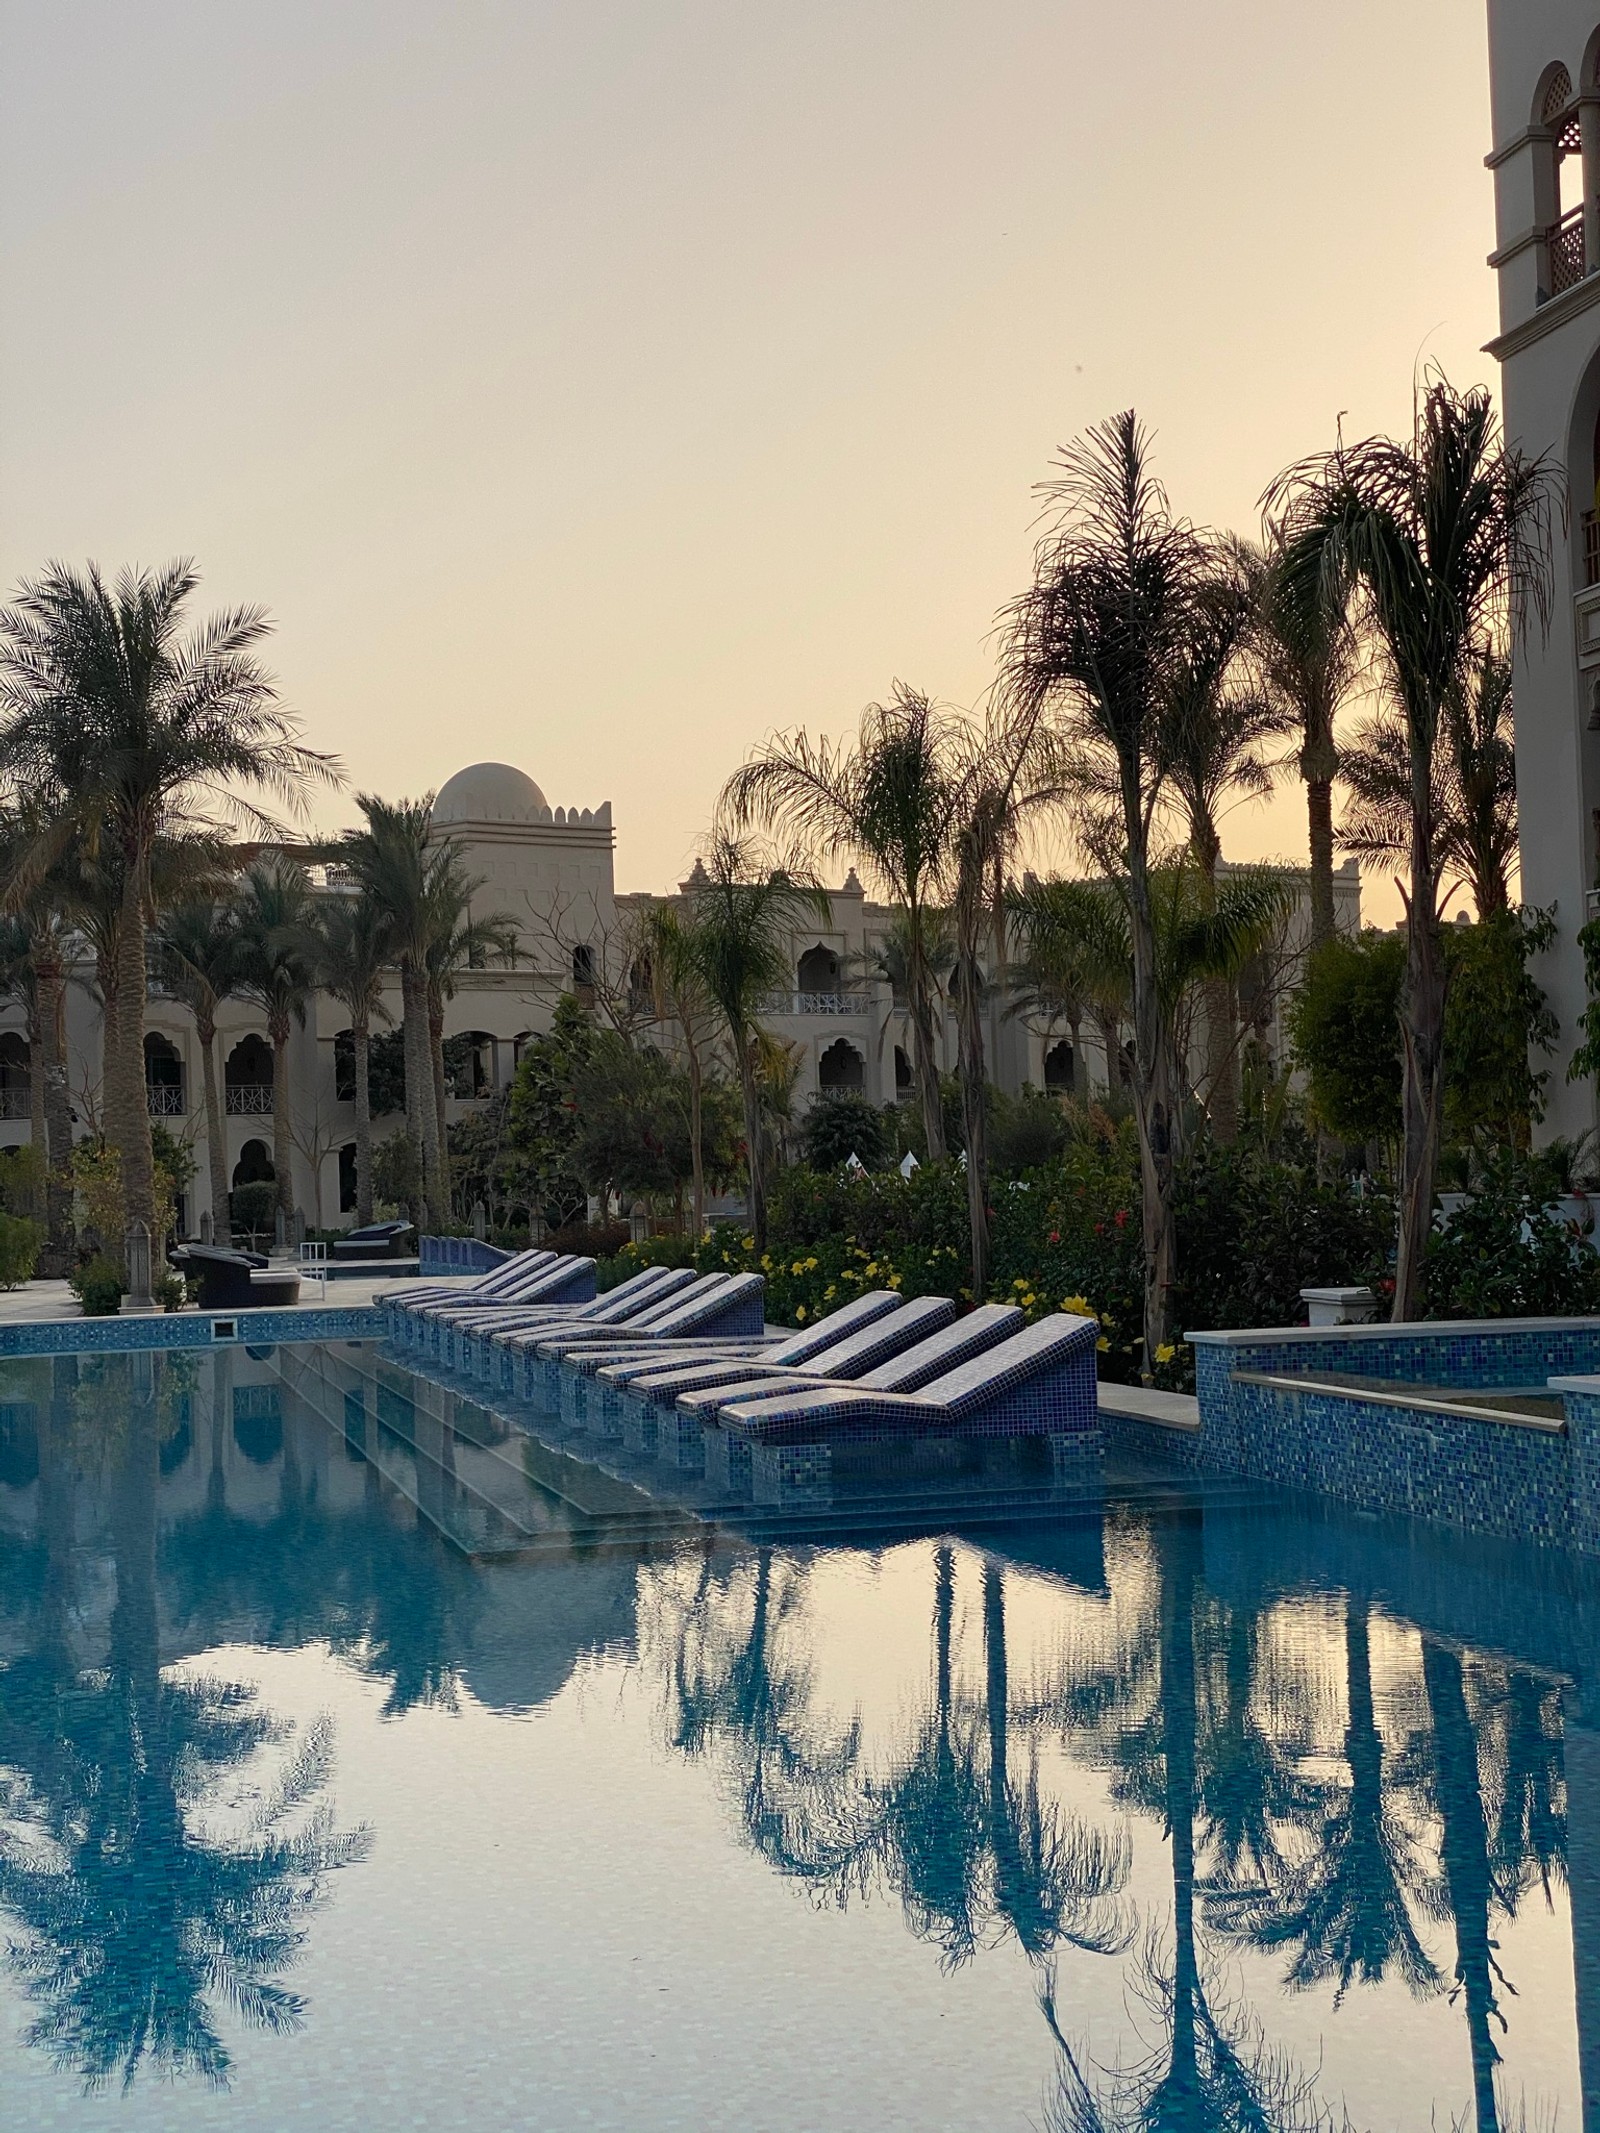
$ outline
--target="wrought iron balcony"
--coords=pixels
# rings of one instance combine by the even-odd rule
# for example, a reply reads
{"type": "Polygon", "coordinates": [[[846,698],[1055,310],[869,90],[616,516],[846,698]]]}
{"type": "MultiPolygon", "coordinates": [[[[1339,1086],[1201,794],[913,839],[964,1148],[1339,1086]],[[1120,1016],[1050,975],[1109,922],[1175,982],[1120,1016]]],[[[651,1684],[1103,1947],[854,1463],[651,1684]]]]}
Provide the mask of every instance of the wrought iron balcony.
{"type": "Polygon", "coordinates": [[[0,1120],[15,1120],[28,1119],[31,1115],[31,1098],[29,1088],[8,1087],[0,1089],[0,1120]]]}
{"type": "Polygon", "coordinates": [[[864,993],[835,991],[821,992],[778,992],[766,995],[762,1001],[760,1011],[768,1015],[835,1018],[867,1018],[871,1012],[871,997],[864,993]]]}
{"type": "Polygon", "coordinates": [[[1551,296],[1558,296],[1585,279],[1586,268],[1583,217],[1583,209],[1581,205],[1562,216],[1547,232],[1551,296]]]}
{"type": "Polygon", "coordinates": [[[163,1085],[147,1083],[146,1089],[148,1113],[154,1117],[183,1117],[186,1113],[185,1092],[181,1086],[163,1085]]]}
{"type": "Polygon", "coordinates": [[[237,1116],[264,1116],[272,1114],[273,1094],[271,1083],[263,1084],[242,1084],[229,1086],[225,1093],[225,1109],[227,1114],[237,1116]]]}

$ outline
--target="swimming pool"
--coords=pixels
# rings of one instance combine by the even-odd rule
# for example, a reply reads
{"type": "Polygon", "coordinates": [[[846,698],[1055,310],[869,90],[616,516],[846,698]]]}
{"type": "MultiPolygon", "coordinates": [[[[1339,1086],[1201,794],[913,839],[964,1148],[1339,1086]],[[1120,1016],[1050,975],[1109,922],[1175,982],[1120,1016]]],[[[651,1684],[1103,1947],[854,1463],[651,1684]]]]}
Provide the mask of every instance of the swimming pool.
{"type": "Polygon", "coordinates": [[[840,1473],[767,1499],[615,1441],[499,1423],[414,1381],[368,1344],[36,1358],[0,1362],[0,2082],[9,2127],[643,2129],[1023,2128],[1579,2126],[1600,2084],[1600,1584],[1592,1562],[1131,1464],[1072,1474],[1008,1447],[999,1466],[840,1473]]]}

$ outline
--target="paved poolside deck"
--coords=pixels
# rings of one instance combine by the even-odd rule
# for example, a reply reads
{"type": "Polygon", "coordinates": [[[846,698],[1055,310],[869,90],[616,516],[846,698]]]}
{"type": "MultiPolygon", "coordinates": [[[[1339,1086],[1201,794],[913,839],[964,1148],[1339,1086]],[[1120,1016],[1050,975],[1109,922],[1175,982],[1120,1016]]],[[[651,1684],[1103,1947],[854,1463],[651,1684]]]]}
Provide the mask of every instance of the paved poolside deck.
{"type": "MultiPolygon", "coordinates": [[[[0,1325],[79,1321],[82,1316],[78,1301],[64,1278],[32,1281],[11,1290],[0,1289],[0,1325]]],[[[325,1298],[315,1277],[302,1280],[301,1307],[326,1304],[357,1309],[377,1303],[392,1289],[417,1284],[416,1273],[401,1273],[396,1276],[368,1277],[341,1277],[327,1281],[325,1298]]],[[[441,1287],[469,1289],[476,1277],[464,1275],[457,1277],[439,1277],[441,1287]]]]}

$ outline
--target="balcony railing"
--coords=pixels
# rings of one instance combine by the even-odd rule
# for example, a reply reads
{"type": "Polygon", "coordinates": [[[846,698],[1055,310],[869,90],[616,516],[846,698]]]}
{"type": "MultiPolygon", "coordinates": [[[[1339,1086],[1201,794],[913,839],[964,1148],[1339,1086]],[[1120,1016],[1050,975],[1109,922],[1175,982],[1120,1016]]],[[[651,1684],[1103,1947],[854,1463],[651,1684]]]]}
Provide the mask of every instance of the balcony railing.
{"type": "Polygon", "coordinates": [[[1600,585],[1600,513],[1590,509],[1581,514],[1583,584],[1586,589],[1600,585]]]}
{"type": "Polygon", "coordinates": [[[26,1088],[0,1088],[0,1120],[15,1120],[26,1119],[31,1116],[31,1102],[30,1091],[26,1088]]]}
{"type": "Polygon", "coordinates": [[[152,1117],[181,1117],[186,1115],[185,1093],[181,1086],[147,1084],[147,1108],[152,1117]]]}
{"type": "Polygon", "coordinates": [[[243,1084],[230,1086],[225,1091],[225,1109],[227,1114],[237,1116],[269,1116],[273,1107],[273,1093],[271,1084],[243,1084]]]}
{"type": "Polygon", "coordinates": [[[788,1016],[866,1018],[871,1014],[871,998],[868,994],[837,991],[775,992],[764,997],[760,1010],[766,1014],[788,1016]]]}
{"type": "Polygon", "coordinates": [[[1550,228],[1548,235],[1549,266],[1551,296],[1557,296],[1584,280],[1586,268],[1583,217],[1583,208],[1579,206],[1571,210],[1550,228]]]}

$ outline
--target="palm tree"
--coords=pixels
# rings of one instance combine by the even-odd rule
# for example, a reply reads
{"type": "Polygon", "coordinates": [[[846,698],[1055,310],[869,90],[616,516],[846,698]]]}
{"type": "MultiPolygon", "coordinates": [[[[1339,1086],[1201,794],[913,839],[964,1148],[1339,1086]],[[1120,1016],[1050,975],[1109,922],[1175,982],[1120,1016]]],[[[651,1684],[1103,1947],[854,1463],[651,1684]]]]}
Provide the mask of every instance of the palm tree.
{"type": "Polygon", "coordinates": [[[715,1011],[698,973],[691,938],[691,921],[675,905],[652,905],[644,921],[639,949],[649,976],[657,1017],[677,1021],[684,1045],[688,1091],[693,1236],[697,1245],[704,1235],[706,1186],[704,1152],[705,1054],[708,1030],[715,1011]]]}
{"type": "Polygon", "coordinates": [[[1346,589],[1335,581],[1326,583],[1298,568],[1280,526],[1271,526],[1266,555],[1244,553],[1256,587],[1254,652],[1263,685],[1301,735],[1297,761],[1307,795],[1309,856],[1310,944],[1315,950],[1334,934],[1333,873],[1333,785],[1340,768],[1335,722],[1360,670],[1360,646],[1348,619],[1346,589]]]}
{"type": "MultiPolygon", "coordinates": [[[[907,1057],[914,1060],[920,1055],[911,1008],[914,952],[911,926],[906,912],[896,912],[885,932],[854,960],[858,968],[889,987],[894,1014],[903,1017],[909,1031],[907,1057]]],[[[945,911],[933,906],[924,911],[921,926],[921,954],[928,997],[935,1006],[948,981],[955,954],[945,911]]],[[[887,1019],[879,1037],[879,1057],[889,1033],[897,1026],[887,1019]]],[[[920,1073],[917,1080],[919,1109],[921,1109],[920,1073]]],[[[939,1116],[943,1125],[942,1090],[939,1116]]],[[[933,1062],[937,1076],[937,1046],[933,1062]]]]}
{"type": "MultiPolygon", "coordinates": [[[[1466,688],[1452,690],[1443,712],[1433,775],[1436,881],[1444,890],[1441,908],[1455,887],[1465,887],[1481,918],[1494,918],[1511,909],[1510,877],[1517,860],[1518,829],[1511,666],[1509,660],[1487,650],[1475,658],[1466,688]]],[[[1409,854],[1411,801],[1408,736],[1401,720],[1385,709],[1360,725],[1345,752],[1343,775],[1352,796],[1337,836],[1341,847],[1393,873],[1404,869],[1409,854]]]]}
{"type": "Polygon", "coordinates": [[[337,859],[385,917],[400,968],[407,1130],[422,1163],[425,1226],[443,1226],[437,1199],[440,1175],[437,1115],[429,1053],[426,988],[426,963],[431,930],[428,891],[431,794],[418,801],[386,802],[370,794],[357,794],[355,803],[365,818],[365,829],[348,832],[335,848],[337,859]]]}
{"type": "Polygon", "coordinates": [[[311,951],[312,893],[304,869],[281,854],[252,866],[243,879],[238,906],[237,991],[263,1007],[273,1051],[273,1135],[278,1207],[287,1221],[294,1209],[292,1168],[293,1130],[290,1112],[288,1047],[293,1023],[305,1023],[307,1004],[318,979],[311,951]]]}
{"type": "Polygon", "coordinates": [[[1115,791],[1115,859],[1126,889],[1133,963],[1134,1081],[1140,1139],[1145,1263],[1144,1323],[1147,1361],[1169,1340],[1177,1269],[1173,1206],[1177,1131],[1175,1055],[1160,996],[1150,885],[1152,831],[1167,768],[1160,747],[1162,715],[1172,675],[1187,643],[1197,591],[1209,563],[1208,544],[1187,523],[1173,518],[1165,492],[1152,472],[1149,435],[1131,410],[1095,429],[1061,456],[1059,477],[1044,486],[1058,517],[1036,553],[1034,584],[1012,607],[1005,673],[1014,699],[1029,706],[1062,705],[1068,738],[1111,766],[1115,791]]]}
{"type": "Polygon", "coordinates": [[[449,1155],[446,1107],[447,1087],[443,1049],[446,1002],[454,996],[458,975],[465,969],[486,967],[491,959],[504,964],[514,963],[518,944],[515,922],[503,912],[474,918],[471,897],[485,882],[466,873],[457,847],[447,842],[430,851],[426,876],[429,924],[424,966],[431,1091],[439,1160],[439,1206],[447,1217],[450,1207],[449,1155]]]}
{"type": "MultiPolygon", "coordinates": [[[[1287,730],[1283,704],[1257,686],[1245,657],[1256,618],[1255,586],[1237,556],[1225,552],[1213,574],[1199,585],[1183,643],[1167,677],[1159,740],[1168,780],[1181,805],[1203,908],[1215,909],[1222,850],[1219,817],[1235,795],[1265,797],[1278,769],[1264,749],[1287,730]]],[[[1207,1100],[1213,1131],[1225,1144],[1237,1138],[1239,1105],[1234,987],[1221,975],[1207,980],[1205,1026],[1207,1100]]]]}
{"type": "Polygon", "coordinates": [[[319,985],[350,1013],[354,1070],[357,1224],[364,1227],[373,1220],[372,1161],[372,1126],[370,1096],[370,1039],[373,1016],[385,1014],[382,999],[385,977],[392,961],[391,934],[388,916],[365,891],[353,894],[332,892],[318,902],[313,916],[310,947],[319,985]]]}
{"type": "Polygon", "coordinates": [[[773,738],[726,784],[719,808],[734,832],[752,825],[788,833],[819,859],[849,851],[876,874],[906,913],[907,988],[924,1129],[930,1160],[945,1154],[935,1036],[930,937],[930,901],[937,899],[951,859],[964,736],[963,722],[918,691],[896,682],[888,704],[870,704],[862,714],[854,746],[812,740],[803,732],[773,738]]]}
{"type": "Polygon", "coordinates": [[[1026,819],[1040,807],[1062,796],[1060,763],[1044,718],[1043,695],[992,711],[981,732],[969,731],[960,749],[951,837],[953,960],[951,989],[955,1004],[970,1240],[972,1299],[979,1302],[987,1292],[991,1216],[987,1132],[988,1096],[982,1008],[988,985],[983,963],[985,944],[992,943],[1000,981],[1005,982],[1007,872],[1026,819]]]}
{"type": "Polygon", "coordinates": [[[201,1052],[213,1234],[218,1245],[230,1242],[229,1181],[225,1124],[215,1050],[217,1010],[239,988],[243,942],[237,905],[201,902],[182,905],[167,913],[160,923],[158,949],[168,983],[194,1014],[201,1052]]]}
{"type": "Polygon", "coordinates": [[[771,864],[751,843],[718,833],[691,880],[685,947],[692,967],[725,1026],[743,1097],[750,1221],[758,1257],[766,1248],[766,1202],[761,1154],[762,1128],[758,1060],[759,1016],[765,995],[783,988],[789,975],[792,929],[809,915],[827,922],[830,914],[826,892],[793,871],[771,864]]]}
{"type": "Polygon", "coordinates": [[[48,1252],[52,1268],[63,1271],[71,1248],[71,1188],[68,1177],[72,1146],[72,1115],[68,1075],[65,1011],[68,945],[75,886],[67,843],[68,823],[42,815],[38,808],[22,802],[0,821],[0,904],[21,926],[26,960],[13,965],[24,981],[29,1019],[31,1084],[34,1136],[45,1160],[48,1252]]]}
{"type": "Polygon", "coordinates": [[[1487,390],[1458,393],[1436,375],[1420,394],[1411,441],[1371,438],[1293,467],[1275,483],[1268,502],[1283,507],[1289,541],[1304,579],[1354,587],[1362,622],[1377,648],[1406,734],[1410,802],[1406,977],[1402,1000],[1403,1121],[1394,1320],[1414,1319],[1421,1307],[1441,1126],[1446,973],[1439,921],[1435,763],[1442,723],[1487,643],[1518,637],[1530,613],[1546,618],[1551,598],[1550,520],[1556,493],[1556,470],[1505,444],[1487,390]]]}
{"type": "Polygon", "coordinates": [[[1066,1021],[1074,1053],[1074,1078],[1080,1093],[1087,1093],[1087,1080],[1079,1066],[1081,1024],[1086,1017],[1094,1023],[1104,1047],[1108,1090],[1116,1088],[1121,1028],[1130,1007],[1131,957],[1125,904],[1108,883],[1077,879],[1040,879],[1029,875],[1011,900],[1011,915],[1022,941],[1022,954],[1011,970],[1014,1012],[1050,1027],[1066,1021]]]}
{"type": "Polygon", "coordinates": [[[126,570],[109,586],[93,564],[81,572],[59,562],[20,586],[13,604],[0,611],[0,776],[49,814],[72,816],[84,841],[104,847],[116,859],[121,893],[115,973],[115,1048],[105,1089],[108,1135],[121,1152],[127,1219],[152,1231],[155,1218],[153,1150],[143,1083],[143,1045],[152,854],[162,832],[216,818],[267,823],[261,810],[238,796],[242,786],[298,810],[311,783],[337,777],[334,761],[302,746],[294,721],[278,708],[271,681],[255,655],[270,625],[256,607],[224,611],[185,639],[179,632],[199,575],[186,559],[154,571],[126,570]]]}

